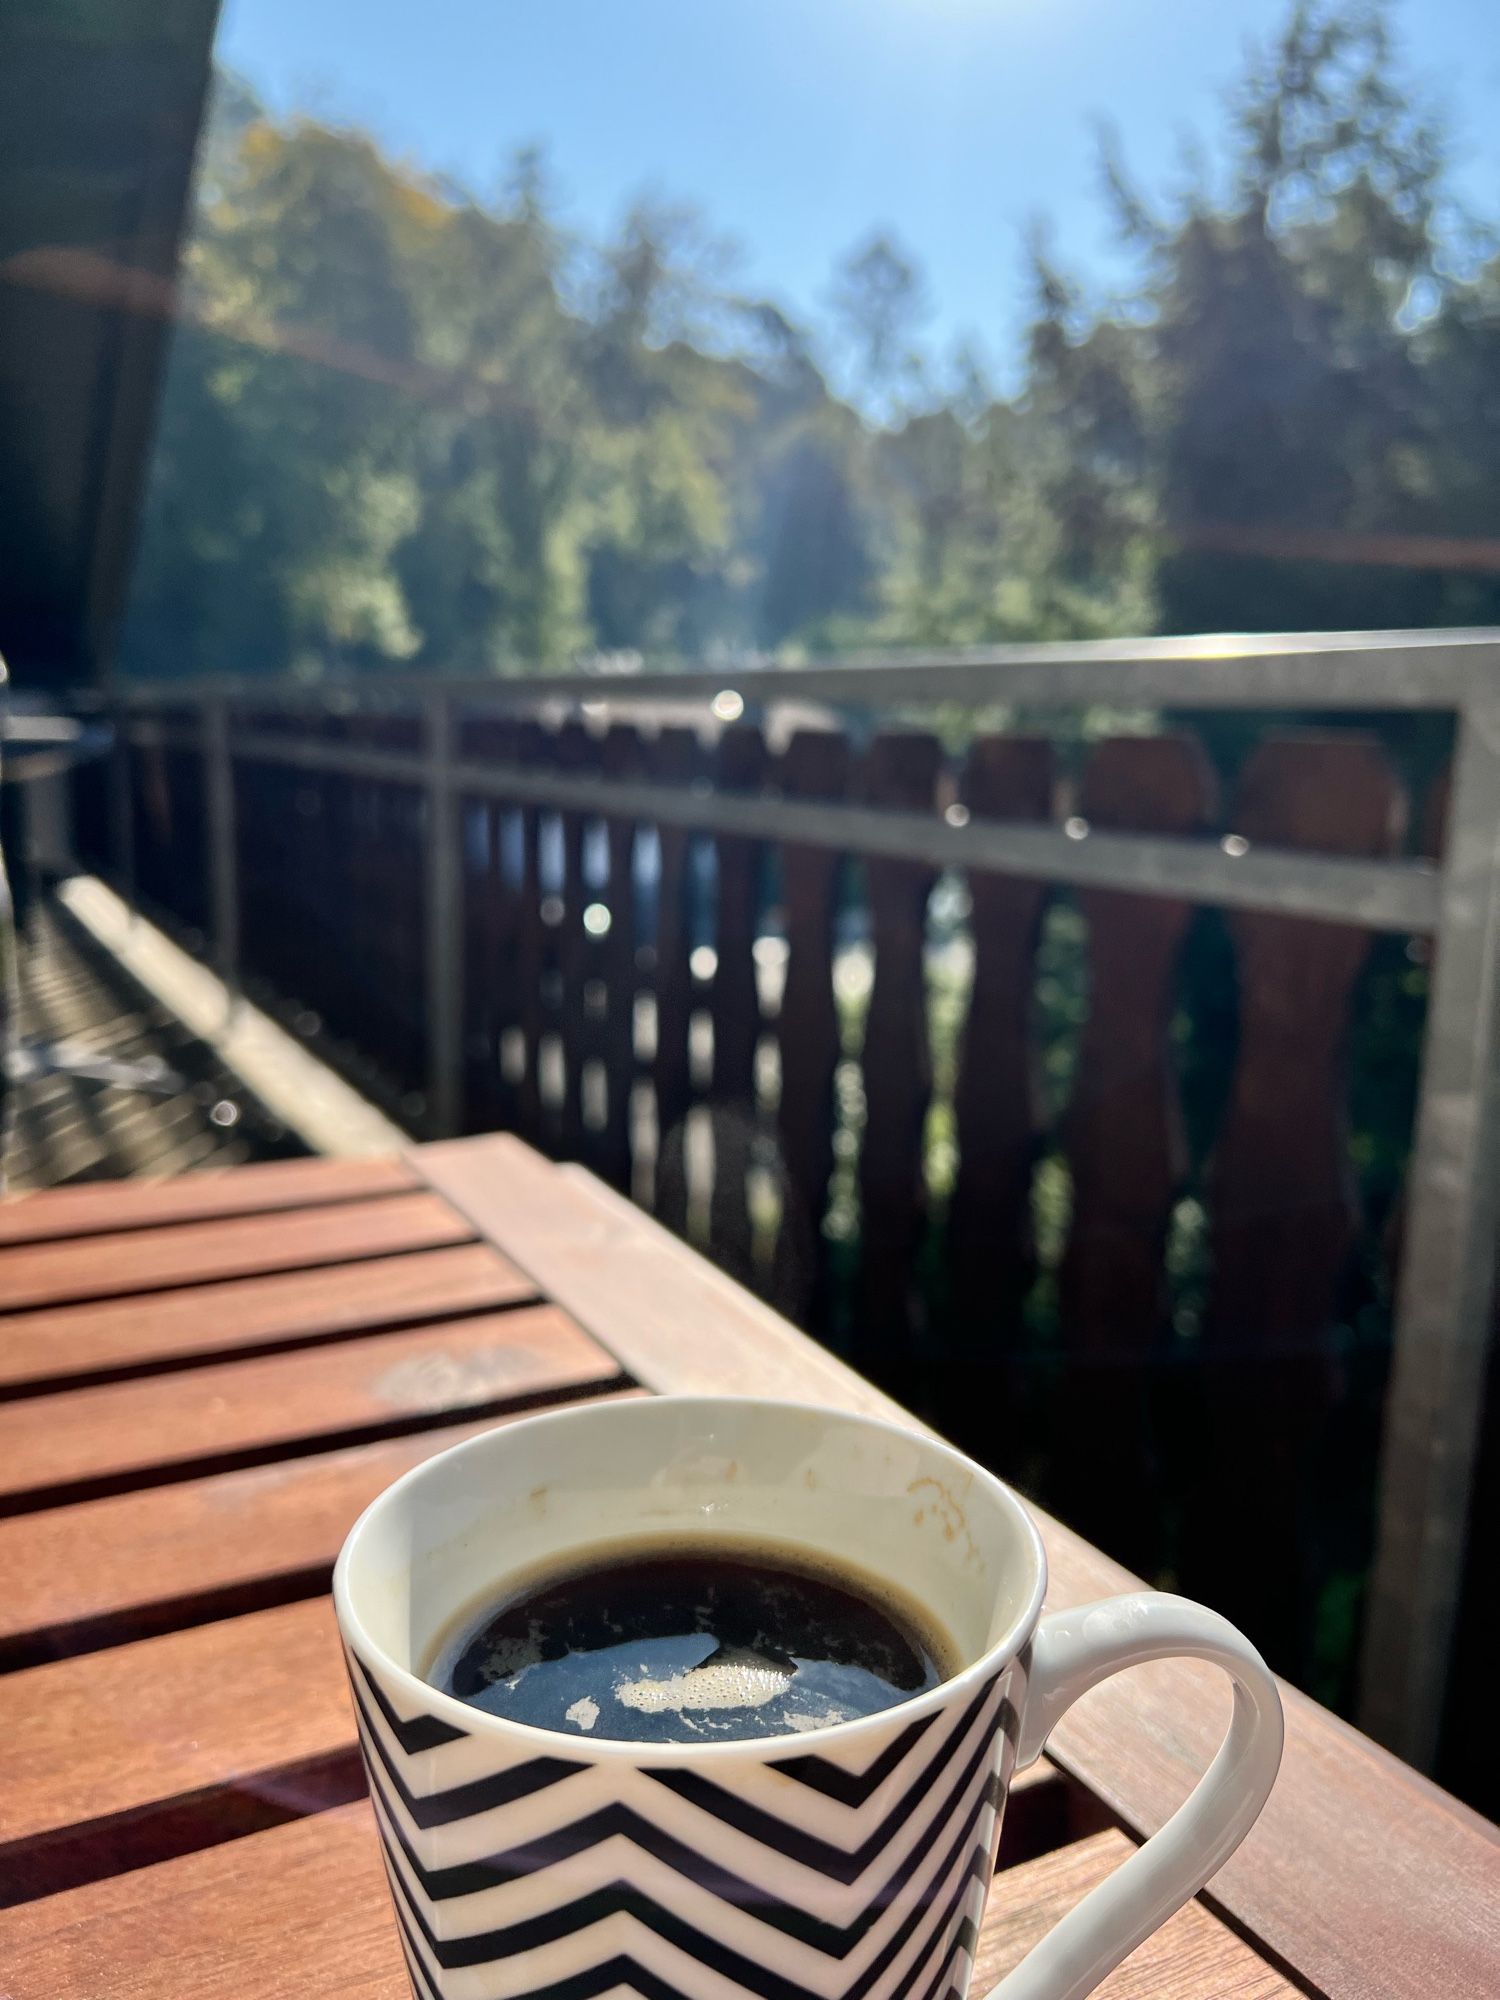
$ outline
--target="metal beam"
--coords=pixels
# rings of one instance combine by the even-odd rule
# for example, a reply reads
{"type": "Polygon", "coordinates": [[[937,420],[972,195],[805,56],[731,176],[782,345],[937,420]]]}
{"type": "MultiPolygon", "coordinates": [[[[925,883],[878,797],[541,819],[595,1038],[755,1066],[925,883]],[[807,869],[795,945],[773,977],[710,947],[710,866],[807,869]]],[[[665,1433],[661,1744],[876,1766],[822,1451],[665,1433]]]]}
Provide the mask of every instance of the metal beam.
{"type": "MultiPolygon", "coordinates": [[[[957,826],[938,816],[618,781],[487,763],[454,763],[449,772],[454,791],[471,796],[845,851],[928,862],[939,868],[975,868],[1033,879],[1151,894],[1171,894],[1218,906],[1265,910],[1404,933],[1433,930],[1438,908],[1438,871],[1422,861],[1366,861],[1260,849],[1232,852],[1214,841],[1095,832],[1076,821],[1072,829],[973,820],[957,826]]],[[[389,782],[424,783],[424,765],[411,755],[255,733],[235,739],[239,756],[303,769],[335,771],[389,782]]]]}
{"type": "Polygon", "coordinates": [[[1429,1770],[1437,1747],[1463,1570],[1471,1492],[1492,1327],[1497,1228],[1500,1224],[1500,705],[1499,701],[1466,715],[1456,763],[1441,894],[1440,924],[1425,1037],[1397,1305],[1395,1349],[1382,1437],[1378,1536],[1363,1649],[1360,1725],[1406,1759],[1429,1770]]]}
{"type": "Polygon", "coordinates": [[[185,706],[218,693],[254,705],[355,711],[386,703],[411,706],[436,691],[487,706],[514,708],[557,702],[627,706],[655,702],[708,702],[731,689],[747,702],[816,701],[838,706],[1010,705],[1059,710],[1097,703],[1150,708],[1217,708],[1329,711],[1453,709],[1493,688],[1500,666],[1500,629],[1413,632],[1199,636],[1179,638],[1003,646],[900,655],[866,654],[796,666],[683,664],[680,668],[637,673],[599,671],[461,678],[394,674],[310,683],[222,679],[136,684],[119,691],[133,705],[185,706]]]}

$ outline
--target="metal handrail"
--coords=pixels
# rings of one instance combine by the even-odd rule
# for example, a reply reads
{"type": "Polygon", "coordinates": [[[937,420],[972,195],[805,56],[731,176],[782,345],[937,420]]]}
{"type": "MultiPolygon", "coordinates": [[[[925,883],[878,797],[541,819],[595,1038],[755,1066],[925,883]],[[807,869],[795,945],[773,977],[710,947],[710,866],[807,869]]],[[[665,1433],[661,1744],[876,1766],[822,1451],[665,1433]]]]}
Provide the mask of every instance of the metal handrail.
{"type": "Polygon", "coordinates": [[[450,676],[385,671],[304,681],[222,676],[117,684],[106,699],[129,706],[230,701],[291,708],[414,705],[436,695],[510,709],[557,701],[623,705],[705,701],[731,689],[748,702],[807,700],[839,705],[1015,704],[1055,709],[1125,700],[1144,707],[1439,710],[1456,708],[1494,688],[1500,677],[1500,628],[1411,631],[1194,636],[1122,641],[1056,642],[893,654],[868,653],[811,663],[769,664],[755,659],[628,672],[602,667],[563,673],[450,676]]]}

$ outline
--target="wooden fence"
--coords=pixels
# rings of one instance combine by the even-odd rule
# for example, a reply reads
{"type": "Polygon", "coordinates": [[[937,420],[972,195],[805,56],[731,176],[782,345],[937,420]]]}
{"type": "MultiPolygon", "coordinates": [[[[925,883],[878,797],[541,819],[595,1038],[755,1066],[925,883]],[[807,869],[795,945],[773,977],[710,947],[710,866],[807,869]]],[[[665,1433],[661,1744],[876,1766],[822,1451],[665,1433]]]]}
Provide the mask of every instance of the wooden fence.
{"type": "MultiPolygon", "coordinates": [[[[1229,769],[1185,726],[1106,738],[1084,748],[1042,730],[938,734],[880,721],[921,694],[911,671],[744,676],[712,701],[706,676],[631,687],[629,705],[578,687],[383,689],[358,701],[261,690],[152,691],[134,702],[113,772],[79,774],[76,819],[82,857],[178,928],[423,1131],[509,1129],[596,1170],[1129,1562],[1215,1596],[1292,1673],[1334,1696],[1371,1544],[1397,1245],[1442,1280],[1451,1309],[1471,1315],[1494,1248],[1486,987],[1455,1050],[1434,999],[1414,1177],[1401,1178],[1434,933],[1453,964],[1491,949],[1500,788],[1466,675],[1496,654],[1413,643],[1407,654],[1323,655],[1318,727],[1269,727],[1229,769]],[[1363,709],[1456,713],[1465,839],[1488,838],[1479,912],[1473,871],[1439,867],[1453,781],[1445,772],[1415,798],[1363,709]],[[1468,1185],[1455,1204],[1436,1091],[1466,1061],[1468,1185]],[[781,698],[825,702],[848,686],[856,717],[787,728],[781,698]],[[699,724],[652,721],[651,698],[701,701],[699,724]],[[1351,1119],[1351,1085],[1382,1107],[1375,1136],[1351,1119]]],[[[1443,1681],[1409,1628],[1424,1612],[1399,1580],[1405,1518],[1381,1522],[1364,1717],[1419,1760],[1431,1761],[1438,1722],[1391,1710],[1392,1631],[1424,1667],[1433,1710],[1443,1681]]],[[[1262,656],[1233,691],[1197,658],[1144,649],[1111,680],[1114,703],[1270,709],[1311,703],[1271,644],[1262,656]]],[[[1460,1375],[1449,1343],[1420,1437],[1397,1399],[1385,1429],[1387,1504],[1437,1427],[1451,1468],[1460,1375]]],[[[1449,1567],[1448,1629],[1460,1592],[1464,1501],[1410,1491],[1449,1567]]],[[[940,669],[970,675],[970,699],[1038,688],[1036,652],[940,669]]],[[[1483,1351],[1470,1356],[1465,1470],[1473,1458],[1483,1351]]]]}

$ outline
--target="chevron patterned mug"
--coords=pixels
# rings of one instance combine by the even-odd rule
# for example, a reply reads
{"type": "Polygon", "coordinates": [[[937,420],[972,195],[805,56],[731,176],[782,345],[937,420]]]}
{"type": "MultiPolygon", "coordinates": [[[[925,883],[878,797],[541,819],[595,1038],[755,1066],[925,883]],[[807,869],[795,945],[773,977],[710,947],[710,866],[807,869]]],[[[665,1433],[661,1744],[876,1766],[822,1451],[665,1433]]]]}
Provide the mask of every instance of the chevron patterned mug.
{"type": "Polygon", "coordinates": [[[377,1499],[351,1531],[336,1568],[334,1595],[397,1921],[415,2000],[965,2000],[1011,1773],[1037,1757],[1058,1717],[1087,1689],[1117,1670],[1183,1654],[1222,1665],[1235,1685],[1232,1721],[1216,1760],[1177,1815],[1075,1908],[993,1992],[989,2000],[1078,2000],[1205,1883],[1254,1823],[1277,1772],[1283,1729],[1275,1682],[1249,1642],[1212,1611],[1147,1591],[1041,1616],[1047,1571],[1039,1531],[1012,1490],[941,1442],[894,1424],[786,1402],[663,1397],[583,1406],[496,1428],[419,1465],[377,1499]],[[965,1663],[949,1680],[886,1711],[791,1737],[657,1744],[567,1737],[500,1718],[438,1691],[421,1678],[440,1637],[503,1590],[506,1578],[662,1535],[761,1540],[883,1576],[926,1607],[965,1663]]]}

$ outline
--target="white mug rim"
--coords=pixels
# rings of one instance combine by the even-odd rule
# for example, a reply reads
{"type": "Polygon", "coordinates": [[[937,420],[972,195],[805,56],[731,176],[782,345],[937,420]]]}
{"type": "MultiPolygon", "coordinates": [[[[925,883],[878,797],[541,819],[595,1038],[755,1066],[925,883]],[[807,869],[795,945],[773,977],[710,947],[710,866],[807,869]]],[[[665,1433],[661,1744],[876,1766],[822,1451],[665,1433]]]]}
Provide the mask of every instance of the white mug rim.
{"type": "Polygon", "coordinates": [[[786,1755],[809,1756],[850,1746],[862,1735],[884,1734],[895,1720],[905,1727],[974,1693],[1017,1658],[1031,1638],[1040,1617],[1048,1581],[1047,1558],[1039,1529],[1021,1497],[1005,1482],[932,1433],[880,1417],[801,1400],[769,1397],[689,1394],[652,1397],[651,1403],[708,1411],[743,1408],[821,1417],[921,1444],[977,1480],[1014,1520],[1032,1557],[1032,1581],[1024,1605],[1003,1632],[975,1660],[922,1693],[873,1714],[785,1736],[744,1737],[707,1742],[651,1743],[608,1737],[574,1740],[555,1731],[494,1714],[442,1691],[395,1660],[368,1632],[353,1600],[348,1574],[353,1552],[368,1523],[434,1467],[492,1442],[498,1430],[508,1435],[614,1409],[623,1412],[642,1408],[640,1401],[578,1404],[528,1415],[466,1439],[408,1469],[366,1505],[346,1537],[333,1572],[332,1593],[341,1636],[364,1666],[378,1671],[388,1689],[407,1695],[416,1711],[437,1717],[471,1737],[518,1741],[540,1755],[559,1755],[559,1744],[587,1764],[709,1765],[747,1759],[764,1764],[786,1755]]]}

